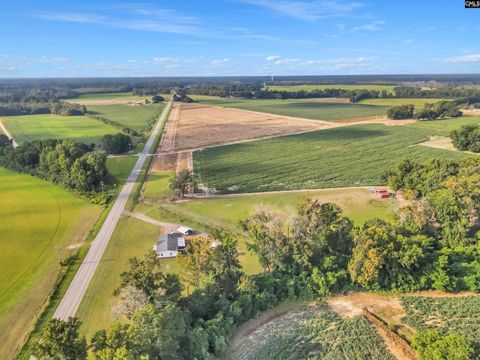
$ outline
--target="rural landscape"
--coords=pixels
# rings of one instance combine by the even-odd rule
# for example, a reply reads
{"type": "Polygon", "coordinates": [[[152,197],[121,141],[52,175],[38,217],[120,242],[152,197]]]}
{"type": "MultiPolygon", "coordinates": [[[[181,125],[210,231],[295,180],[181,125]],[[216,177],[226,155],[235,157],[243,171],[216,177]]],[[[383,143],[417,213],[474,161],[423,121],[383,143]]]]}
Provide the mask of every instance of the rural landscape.
{"type": "Polygon", "coordinates": [[[332,360],[480,360],[480,88],[479,55],[471,48],[478,22],[473,2],[432,8],[429,19],[419,18],[433,2],[401,4],[396,17],[385,4],[290,0],[282,1],[258,0],[207,1],[203,4],[134,4],[121,1],[79,6],[46,1],[43,5],[27,1],[0,13],[0,27],[9,28],[0,56],[0,247],[0,360],[215,360],[327,359],[332,360]],[[437,24],[449,14],[448,30],[437,24]],[[407,12],[411,19],[399,22],[407,12]]]}

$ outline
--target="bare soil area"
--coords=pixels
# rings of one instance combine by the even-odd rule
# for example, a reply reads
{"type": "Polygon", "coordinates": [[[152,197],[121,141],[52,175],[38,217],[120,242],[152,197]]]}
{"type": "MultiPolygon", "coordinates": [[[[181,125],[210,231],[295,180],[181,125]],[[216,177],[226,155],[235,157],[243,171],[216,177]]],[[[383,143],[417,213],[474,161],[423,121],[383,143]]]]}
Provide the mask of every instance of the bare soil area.
{"type": "Polygon", "coordinates": [[[324,121],[300,119],[236,109],[216,107],[197,104],[181,104],[180,112],[176,127],[176,135],[173,140],[175,151],[201,148],[270,137],[320,130],[335,127],[340,125],[324,121]]]}
{"type": "Polygon", "coordinates": [[[456,151],[451,139],[447,137],[439,136],[431,136],[429,140],[421,143],[419,145],[438,149],[451,150],[456,151]]]}

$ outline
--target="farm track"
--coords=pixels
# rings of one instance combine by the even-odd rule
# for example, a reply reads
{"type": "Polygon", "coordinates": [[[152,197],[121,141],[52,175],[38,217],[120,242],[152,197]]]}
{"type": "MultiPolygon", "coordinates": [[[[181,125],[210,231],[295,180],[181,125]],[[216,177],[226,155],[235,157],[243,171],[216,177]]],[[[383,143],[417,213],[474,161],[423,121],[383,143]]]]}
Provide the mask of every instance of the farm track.
{"type": "Polygon", "coordinates": [[[11,134],[5,126],[1,118],[0,119],[0,128],[1,132],[3,132],[6,136],[12,140],[12,144],[14,148],[18,147],[18,144],[11,134]]]}

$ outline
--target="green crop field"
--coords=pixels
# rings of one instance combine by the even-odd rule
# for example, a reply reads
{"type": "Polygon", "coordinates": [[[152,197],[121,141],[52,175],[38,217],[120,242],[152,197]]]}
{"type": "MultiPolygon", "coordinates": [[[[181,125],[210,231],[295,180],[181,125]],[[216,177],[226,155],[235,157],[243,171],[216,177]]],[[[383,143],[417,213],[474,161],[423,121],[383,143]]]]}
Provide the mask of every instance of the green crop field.
{"type": "Polygon", "coordinates": [[[91,143],[99,143],[101,137],[108,134],[117,134],[119,131],[113,127],[89,118],[85,116],[62,116],[47,114],[39,115],[14,116],[3,118],[4,124],[19,144],[30,141],[48,139],[70,139],[78,142],[91,143]]]}
{"type": "Polygon", "coordinates": [[[241,339],[236,339],[227,352],[226,358],[230,360],[247,359],[265,360],[276,359],[321,359],[390,360],[394,359],[379,336],[363,317],[357,317],[349,319],[342,319],[325,304],[322,303],[314,307],[300,306],[295,309],[264,323],[252,332],[241,339]]]}
{"type": "Polygon", "coordinates": [[[225,99],[217,97],[199,96],[192,96],[196,101],[210,105],[262,112],[279,115],[288,116],[318,120],[323,120],[332,121],[357,117],[380,115],[385,115],[389,107],[348,103],[320,102],[313,99],[291,100],[257,100],[235,99],[225,99]]]}
{"type": "Polygon", "coordinates": [[[378,124],[371,124],[344,127],[295,135],[207,149],[194,153],[194,168],[200,182],[210,189],[223,193],[259,192],[274,190],[309,189],[315,188],[370,185],[381,184],[381,176],[384,172],[394,169],[402,158],[410,158],[421,161],[432,158],[459,158],[467,155],[461,153],[424,147],[415,145],[428,139],[433,132],[426,128],[409,126],[386,126],[378,124]]]}
{"type": "Polygon", "coordinates": [[[468,339],[476,343],[477,347],[480,346],[480,296],[454,297],[437,297],[433,298],[429,297],[403,296],[401,301],[407,315],[407,323],[417,329],[437,328],[440,332],[445,333],[455,332],[463,335],[468,339]]]}
{"type": "Polygon", "coordinates": [[[12,353],[24,337],[40,307],[54,285],[59,268],[59,255],[63,258],[74,250],[66,248],[81,243],[100,214],[101,208],[75,197],[70,193],[47,182],[31,176],[18,174],[0,168],[0,191],[3,205],[0,209],[0,232],[1,236],[0,269],[0,359],[11,358],[12,353]]]}
{"type": "Polygon", "coordinates": [[[150,105],[133,106],[127,105],[91,105],[87,106],[89,112],[93,115],[100,116],[119,123],[132,129],[139,131],[145,131],[149,122],[153,123],[163,109],[164,105],[160,104],[152,104],[150,105]]]}
{"type": "MultiPolygon", "coordinates": [[[[78,311],[77,315],[83,323],[82,328],[82,332],[89,337],[93,335],[96,331],[107,327],[115,321],[114,307],[118,299],[113,295],[113,291],[120,285],[120,274],[128,268],[128,259],[134,256],[141,257],[149,251],[156,242],[157,238],[160,233],[160,227],[129,217],[123,217],[118,224],[92,280],[78,311]]],[[[166,271],[175,271],[176,259],[169,259],[164,261],[166,271]]]]}
{"type": "Polygon", "coordinates": [[[449,99],[435,99],[417,98],[413,98],[401,99],[396,98],[392,99],[366,99],[361,101],[360,104],[368,105],[385,106],[389,107],[394,106],[407,105],[405,104],[413,105],[417,108],[423,108],[426,103],[433,103],[441,101],[448,100],[449,99]]]}
{"type": "Polygon", "coordinates": [[[268,90],[277,91],[309,91],[331,89],[358,90],[371,90],[386,91],[392,94],[395,86],[383,85],[373,85],[369,84],[363,85],[356,85],[334,84],[328,84],[326,85],[302,85],[280,86],[267,86],[268,90]]]}

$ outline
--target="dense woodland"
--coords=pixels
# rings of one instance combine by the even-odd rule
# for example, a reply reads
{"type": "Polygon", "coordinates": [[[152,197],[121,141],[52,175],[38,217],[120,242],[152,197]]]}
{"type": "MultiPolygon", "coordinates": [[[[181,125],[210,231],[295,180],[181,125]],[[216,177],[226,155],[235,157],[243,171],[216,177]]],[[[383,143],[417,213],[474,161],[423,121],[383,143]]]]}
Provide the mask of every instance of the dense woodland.
{"type": "Polygon", "coordinates": [[[13,171],[34,175],[62,186],[69,190],[89,197],[98,202],[105,202],[106,198],[101,193],[108,179],[108,172],[106,168],[106,155],[95,151],[92,146],[67,140],[39,140],[26,143],[16,148],[12,146],[11,142],[5,135],[0,135],[0,165],[13,171]]]}
{"type": "MultiPolygon", "coordinates": [[[[100,331],[92,338],[89,346],[95,359],[135,358],[176,359],[212,359],[226,352],[230,336],[241,323],[287,299],[321,299],[329,294],[352,290],[413,291],[427,289],[459,291],[480,289],[480,201],[480,159],[472,158],[458,162],[436,160],[421,164],[407,160],[401,162],[396,170],[384,176],[393,189],[402,191],[411,202],[400,210],[394,222],[374,219],[356,227],[335,204],[306,200],[300,204],[294,216],[284,216],[263,209],[242,222],[250,251],[255,253],[264,269],[263,273],[250,276],[243,273],[238,257],[237,242],[234,235],[219,231],[214,234],[220,245],[211,248],[209,240],[202,238],[187,245],[186,254],[179,257],[181,271],[179,276],[162,272],[161,263],[152,252],[141,258],[130,259],[129,270],[121,274],[116,311],[121,321],[108,329],[100,331]],[[184,287],[189,295],[181,296],[184,287]]],[[[436,332],[420,332],[411,341],[420,354],[438,352],[462,355],[459,359],[475,358],[480,344],[472,343],[459,334],[445,336],[436,332]]],[[[37,346],[36,355],[46,354],[49,340],[44,336],[37,346]]],[[[86,342],[76,335],[74,343],[79,344],[78,358],[83,358],[86,342]]],[[[66,324],[53,321],[47,335],[66,324]]],[[[78,322],[70,320],[71,332],[78,331],[78,322]]]]}

